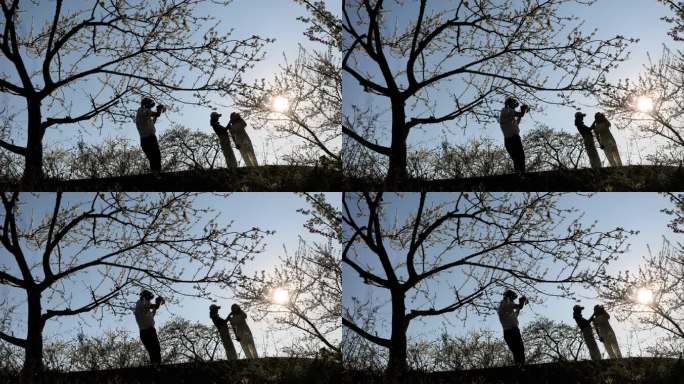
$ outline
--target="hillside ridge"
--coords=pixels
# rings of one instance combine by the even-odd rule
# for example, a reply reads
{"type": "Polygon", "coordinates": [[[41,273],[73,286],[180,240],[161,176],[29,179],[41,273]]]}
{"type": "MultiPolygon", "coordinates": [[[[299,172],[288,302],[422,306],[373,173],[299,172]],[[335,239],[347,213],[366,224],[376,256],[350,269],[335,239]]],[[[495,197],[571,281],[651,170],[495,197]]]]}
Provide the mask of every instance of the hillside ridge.
{"type": "MultiPolygon", "coordinates": [[[[562,192],[593,192],[644,191],[659,192],[684,190],[684,167],[641,165],[626,166],[614,168],[608,167],[595,170],[590,168],[557,170],[534,172],[527,173],[522,177],[516,174],[495,175],[463,178],[441,179],[432,180],[416,178],[411,178],[396,189],[402,191],[494,191],[498,192],[537,191],[562,192]]],[[[356,186],[356,190],[376,190],[384,188],[382,180],[376,180],[365,178],[360,178],[353,181],[346,181],[356,186]]]]}
{"type": "MultiPolygon", "coordinates": [[[[277,165],[267,165],[256,167],[242,167],[233,169],[189,170],[149,174],[131,175],[90,179],[73,179],[69,180],[53,179],[45,179],[32,190],[41,191],[192,191],[282,191],[286,192],[303,191],[331,191],[342,190],[346,181],[341,172],[334,169],[320,167],[277,165]]],[[[0,188],[8,190],[16,189],[19,184],[17,180],[5,180],[0,182],[0,188]]]]}
{"type": "MultiPolygon", "coordinates": [[[[61,372],[50,371],[45,373],[43,384],[50,384],[162,384],[190,384],[233,383],[250,384],[254,383],[277,384],[322,384],[343,382],[338,379],[342,376],[342,366],[332,361],[301,358],[269,357],[256,359],[243,359],[232,361],[195,362],[111,369],[93,371],[61,372]]],[[[9,383],[14,382],[14,378],[0,375],[0,383],[9,383]]]]}

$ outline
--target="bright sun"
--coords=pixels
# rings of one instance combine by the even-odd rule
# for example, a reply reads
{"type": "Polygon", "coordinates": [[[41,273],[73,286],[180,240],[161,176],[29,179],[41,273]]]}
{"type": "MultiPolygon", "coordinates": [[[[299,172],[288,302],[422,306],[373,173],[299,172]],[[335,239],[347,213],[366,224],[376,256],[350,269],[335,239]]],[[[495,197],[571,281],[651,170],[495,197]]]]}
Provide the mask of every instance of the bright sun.
{"type": "Polygon", "coordinates": [[[648,305],[652,303],[654,294],[652,290],[647,288],[639,288],[637,291],[636,298],[639,303],[644,305],[648,305]]]}
{"type": "Polygon", "coordinates": [[[274,289],[272,295],[273,302],[277,304],[284,305],[288,303],[289,301],[289,293],[287,289],[281,287],[277,287],[279,288],[274,289]]]}
{"type": "Polygon", "coordinates": [[[288,111],[289,107],[289,101],[286,97],[282,96],[277,96],[273,98],[272,105],[273,110],[280,113],[284,113],[288,111]]]}
{"type": "Polygon", "coordinates": [[[654,107],[654,104],[653,99],[647,96],[639,96],[637,99],[636,106],[638,110],[639,111],[643,113],[648,113],[652,111],[654,107]]]}

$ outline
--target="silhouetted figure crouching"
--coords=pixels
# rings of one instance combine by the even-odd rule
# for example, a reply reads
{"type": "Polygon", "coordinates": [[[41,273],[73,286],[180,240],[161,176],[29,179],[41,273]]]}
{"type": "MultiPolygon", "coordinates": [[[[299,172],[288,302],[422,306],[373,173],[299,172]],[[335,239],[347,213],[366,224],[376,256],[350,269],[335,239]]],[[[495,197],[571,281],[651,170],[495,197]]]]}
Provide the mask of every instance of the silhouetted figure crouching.
{"type": "Polygon", "coordinates": [[[593,361],[601,360],[601,355],[598,346],[594,337],[593,330],[591,324],[591,322],[594,318],[593,314],[589,319],[584,319],[582,315],[582,310],[585,308],[579,305],[575,305],[573,308],[573,317],[579,327],[586,345],[589,350],[591,358],[593,361]]]}
{"type": "Polygon", "coordinates": [[[135,318],[139,328],[141,341],[148,353],[152,364],[157,364],[161,363],[161,350],[159,341],[155,327],[154,317],[159,308],[164,302],[164,298],[158,297],[153,305],[151,301],[154,296],[149,290],[141,290],[140,298],[137,302],[134,310],[135,318]]]}
{"type": "Polygon", "coordinates": [[[230,335],[230,331],[228,325],[228,318],[224,319],[219,316],[218,311],[221,307],[213,304],[209,306],[210,316],[212,321],[216,327],[218,331],[224,347],[226,354],[227,360],[237,360],[237,354],[230,335]]]}
{"type": "Polygon", "coordinates": [[[236,304],[231,305],[231,312],[226,319],[230,322],[237,339],[240,343],[243,350],[247,358],[252,359],[258,358],[258,356],[251,331],[246,322],[247,314],[236,304]]]}
{"type": "Polygon", "coordinates": [[[515,364],[521,366],[525,364],[525,349],[518,323],[518,318],[519,312],[528,301],[523,295],[517,304],[513,301],[517,298],[517,294],[511,290],[504,291],[503,299],[500,303],[497,312],[503,329],[504,339],[513,355],[515,364]]]}
{"type": "Polygon", "coordinates": [[[599,336],[599,340],[603,343],[606,350],[610,358],[615,359],[622,357],[615,334],[609,322],[610,316],[605,310],[603,306],[597,305],[594,308],[593,319],[593,323],[599,336]]]}

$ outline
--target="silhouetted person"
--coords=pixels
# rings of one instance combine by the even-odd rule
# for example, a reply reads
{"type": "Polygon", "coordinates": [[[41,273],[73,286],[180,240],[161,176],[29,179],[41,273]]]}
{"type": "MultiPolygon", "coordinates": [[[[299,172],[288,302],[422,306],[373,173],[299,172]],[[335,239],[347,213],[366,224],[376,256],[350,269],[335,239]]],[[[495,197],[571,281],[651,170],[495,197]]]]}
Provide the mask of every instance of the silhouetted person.
{"type": "Polygon", "coordinates": [[[591,127],[586,126],[583,119],[586,115],[578,111],[575,115],[575,125],[579,132],[583,140],[585,149],[589,158],[591,167],[594,169],[598,169],[601,168],[601,162],[595,145],[594,138],[591,127]]]}
{"type": "Polygon", "coordinates": [[[164,106],[158,105],[156,111],[151,111],[156,103],[151,99],[146,97],[141,100],[141,106],[138,110],[136,116],[136,126],[140,136],[141,144],[142,149],[149,161],[151,171],[156,172],[161,172],[161,155],[159,146],[156,135],[155,124],[157,119],[165,110],[164,106]]]}
{"type": "Polygon", "coordinates": [[[521,119],[530,108],[524,104],[519,112],[515,110],[520,103],[513,97],[506,99],[504,107],[501,111],[499,119],[500,126],[504,136],[504,143],[506,149],[513,161],[515,171],[521,174],[525,172],[525,155],[519,132],[519,124],[521,119]]]}
{"type": "Polygon", "coordinates": [[[224,319],[219,316],[218,311],[221,307],[213,304],[209,306],[210,313],[210,317],[212,321],[216,327],[218,331],[224,347],[226,354],[228,360],[237,360],[237,354],[230,335],[230,331],[228,325],[228,318],[224,319]]]}
{"type": "Polygon", "coordinates": [[[614,167],[622,166],[621,159],[618,150],[616,142],[610,131],[611,124],[607,119],[603,113],[596,113],[594,121],[591,128],[596,132],[596,137],[608,160],[611,166],[614,167]]]}
{"type": "Polygon", "coordinates": [[[513,355],[515,364],[521,366],[525,364],[525,350],[521,334],[519,329],[518,320],[519,311],[523,308],[527,301],[525,297],[521,297],[517,305],[514,300],[517,298],[517,294],[511,290],[504,291],[503,299],[500,303],[497,312],[503,329],[504,339],[513,355]]]}
{"type": "Polygon", "coordinates": [[[222,115],[216,112],[212,112],[210,116],[210,125],[214,130],[219,139],[219,142],[228,168],[237,168],[237,161],[231,145],[230,135],[228,131],[228,127],[224,127],[220,124],[219,119],[222,115]]]}
{"type": "Polygon", "coordinates": [[[246,322],[247,314],[236,304],[231,305],[231,312],[226,319],[230,322],[237,339],[240,343],[243,350],[247,358],[254,359],[258,358],[257,353],[252,334],[246,322]]]}
{"type": "Polygon", "coordinates": [[[258,164],[251,141],[245,130],[246,126],[246,122],[241,117],[238,113],[231,113],[228,128],[241,155],[246,165],[256,167],[258,164]]]}
{"type": "Polygon", "coordinates": [[[140,295],[140,298],[137,302],[134,311],[136,321],[140,331],[140,339],[148,353],[152,364],[159,364],[161,361],[161,351],[159,341],[155,327],[154,317],[159,307],[164,303],[164,299],[158,296],[154,304],[150,302],[154,296],[149,290],[143,290],[140,295]]]}
{"type": "Polygon", "coordinates": [[[598,346],[594,337],[593,330],[591,324],[591,322],[594,318],[593,314],[589,319],[584,319],[582,315],[582,310],[585,308],[579,305],[575,305],[573,308],[573,317],[579,327],[586,345],[589,350],[591,358],[593,361],[601,360],[601,355],[598,346]]]}
{"type": "Polygon", "coordinates": [[[609,322],[610,317],[603,307],[599,305],[594,306],[593,323],[599,336],[599,340],[603,343],[606,350],[610,358],[615,359],[622,357],[615,334],[609,322]]]}

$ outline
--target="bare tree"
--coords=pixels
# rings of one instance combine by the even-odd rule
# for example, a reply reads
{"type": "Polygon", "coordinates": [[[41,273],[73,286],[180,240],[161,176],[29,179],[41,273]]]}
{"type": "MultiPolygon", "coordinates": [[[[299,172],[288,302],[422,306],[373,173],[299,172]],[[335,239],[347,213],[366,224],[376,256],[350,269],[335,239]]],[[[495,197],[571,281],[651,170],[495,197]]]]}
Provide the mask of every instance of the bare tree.
{"type": "Polygon", "coordinates": [[[684,93],[684,54],[680,52],[673,52],[669,48],[664,47],[660,58],[654,61],[649,57],[649,64],[646,65],[645,70],[635,81],[623,80],[612,86],[603,88],[598,100],[622,127],[636,127],[639,137],[649,139],[659,139],[668,144],[672,145],[671,151],[684,150],[684,93]],[[641,111],[639,105],[641,98],[646,98],[652,102],[652,106],[644,105],[641,111]]]}
{"type": "MultiPolygon", "coordinates": [[[[649,139],[656,138],[661,139],[666,144],[658,148],[652,156],[662,161],[664,156],[673,156],[664,164],[681,166],[684,149],[684,122],[682,118],[684,111],[684,53],[664,45],[660,57],[654,61],[650,56],[644,71],[635,81],[631,82],[627,79],[603,88],[599,94],[599,100],[621,125],[628,127],[635,126],[640,137],[649,139]],[[638,105],[642,98],[650,99],[650,105],[638,105]]],[[[684,5],[681,1],[665,0],[657,0],[672,10],[672,14],[661,19],[671,24],[672,28],[668,34],[677,42],[684,42],[684,5]]]]}
{"type": "MultiPolygon", "coordinates": [[[[112,137],[100,143],[91,144],[80,140],[70,147],[54,147],[46,150],[44,154],[44,173],[47,178],[66,180],[73,179],[90,179],[145,174],[148,170],[147,162],[139,146],[124,137],[112,137]]],[[[159,144],[166,149],[162,152],[162,168],[169,172],[192,170],[210,170],[225,166],[225,161],[221,154],[221,148],[215,136],[202,132],[197,132],[179,125],[175,125],[159,136],[159,144]]],[[[6,160],[0,151],[0,162],[10,163],[2,169],[5,178],[12,179],[21,174],[21,170],[16,166],[17,157],[9,155],[6,160]]]]}
{"type": "Polygon", "coordinates": [[[45,345],[45,365],[50,369],[65,371],[89,371],[132,367],[146,364],[147,356],[140,341],[133,337],[128,331],[120,329],[107,330],[100,335],[89,336],[79,332],[74,339],[53,341],[45,345]]]}
{"type": "Polygon", "coordinates": [[[165,132],[160,137],[159,141],[161,146],[165,147],[165,152],[162,156],[163,167],[170,170],[197,170],[214,169],[220,166],[225,166],[225,159],[222,155],[222,151],[216,136],[201,132],[197,132],[182,126],[174,126],[172,129],[165,132]]]}
{"type": "Polygon", "coordinates": [[[585,148],[581,136],[562,131],[557,131],[545,126],[539,126],[527,133],[524,137],[526,145],[526,156],[530,159],[528,169],[541,171],[544,170],[569,170],[576,169],[589,164],[585,159],[585,148]]]}
{"type": "Polygon", "coordinates": [[[43,329],[47,322],[60,317],[90,314],[101,317],[106,309],[115,314],[130,314],[130,296],[137,297],[140,287],[146,287],[166,296],[172,302],[181,296],[203,296],[210,285],[228,287],[242,279],[242,266],[262,249],[261,241],[265,232],[258,228],[235,230],[231,224],[219,225],[211,208],[196,206],[193,194],[155,194],[97,193],[89,196],[56,194],[52,195],[24,196],[16,193],[2,193],[1,236],[2,250],[15,264],[2,264],[0,271],[0,283],[12,290],[26,295],[25,338],[0,331],[0,339],[25,349],[22,382],[30,382],[40,374],[43,355],[43,329]],[[33,217],[32,208],[38,201],[50,203],[48,199],[55,199],[44,215],[33,217]],[[99,276],[95,280],[86,276],[99,276]]]}
{"type": "Polygon", "coordinates": [[[432,359],[431,369],[436,371],[443,370],[453,371],[458,370],[480,369],[498,367],[512,364],[512,358],[504,341],[491,330],[476,330],[461,336],[452,336],[445,332],[440,337],[437,343],[426,352],[432,359]]]}
{"type": "Polygon", "coordinates": [[[684,342],[684,298],[681,294],[681,290],[684,286],[684,249],[679,245],[672,244],[665,239],[660,249],[657,253],[646,256],[636,272],[632,274],[627,271],[621,273],[607,281],[599,292],[603,300],[615,311],[626,318],[634,318],[647,330],[659,329],[684,342]],[[648,290],[646,294],[653,297],[639,297],[644,294],[642,290],[648,290]]]}
{"type": "Polygon", "coordinates": [[[482,177],[506,173],[508,161],[508,155],[502,147],[497,145],[490,139],[486,138],[472,140],[467,143],[454,145],[444,142],[436,153],[430,153],[431,159],[427,160],[420,159],[414,162],[426,164],[431,168],[427,177],[432,179],[453,178],[482,177]]]}
{"type": "Polygon", "coordinates": [[[526,360],[530,363],[557,362],[578,361],[579,359],[587,356],[584,350],[584,343],[582,335],[577,327],[563,322],[559,322],[542,317],[537,319],[525,326],[523,332],[526,349],[526,360]]]}
{"type": "MultiPolygon", "coordinates": [[[[361,335],[344,327],[343,332],[341,346],[344,366],[351,371],[380,372],[387,366],[388,356],[387,349],[367,339],[361,335]]],[[[377,329],[384,325],[382,319],[379,319],[378,312],[383,305],[375,305],[370,298],[363,301],[356,297],[349,297],[352,304],[344,307],[342,318],[355,319],[355,323],[362,329],[377,329]]]]}
{"type": "MultiPolygon", "coordinates": [[[[426,149],[409,152],[407,159],[409,176],[415,178],[427,180],[475,177],[483,177],[504,174],[510,172],[509,167],[508,155],[503,146],[498,145],[492,140],[486,137],[472,140],[466,143],[453,145],[445,141],[440,147],[433,150],[426,149]]],[[[543,171],[577,169],[587,164],[582,138],[577,134],[572,134],[561,131],[556,131],[544,126],[540,126],[525,134],[523,139],[526,144],[526,155],[528,159],[527,170],[532,171],[543,171]]]]}
{"type": "Polygon", "coordinates": [[[303,194],[311,208],[299,210],[308,217],[306,227],[309,232],[318,235],[318,239],[310,243],[300,239],[298,249],[292,254],[286,252],[279,265],[267,273],[263,272],[254,277],[253,282],[236,288],[236,296],[245,304],[256,310],[257,316],[270,318],[281,328],[287,330],[295,329],[303,333],[304,337],[297,344],[306,346],[318,345],[314,351],[288,351],[296,355],[317,355],[322,345],[336,355],[340,354],[339,340],[341,328],[340,314],[341,310],[342,285],[340,268],[341,214],[322,194],[303,194]],[[277,289],[285,289],[289,296],[284,303],[275,302],[273,296],[277,289]]]}
{"type": "Polygon", "coordinates": [[[668,6],[674,14],[673,16],[669,16],[663,17],[663,20],[673,25],[669,34],[676,41],[684,41],[684,36],[681,34],[684,33],[684,5],[681,1],[671,0],[657,0],[660,2],[668,6]]]}
{"type": "MultiPolygon", "coordinates": [[[[407,349],[407,359],[409,368],[416,371],[428,372],[469,370],[501,367],[513,364],[513,359],[505,342],[498,333],[489,329],[481,329],[467,332],[467,334],[454,336],[445,331],[435,340],[422,339],[418,341],[409,339],[407,349]]],[[[584,347],[581,335],[576,327],[544,318],[537,318],[526,326],[522,333],[525,341],[526,351],[526,361],[531,364],[554,362],[576,361],[588,355],[581,349],[584,347]]],[[[351,355],[356,361],[350,363],[362,368],[372,355],[368,354],[363,356],[351,355]]]]}
{"type": "MultiPolygon", "coordinates": [[[[12,151],[0,150],[0,177],[4,179],[11,180],[19,178],[22,172],[20,165],[21,157],[12,151]]],[[[0,143],[5,142],[9,139],[11,126],[14,124],[14,115],[7,112],[7,108],[3,108],[0,112],[0,143]]],[[[0,148],[2,148],[1,143],[0,148]]]]}
{"type": "Polygon", "coordinates": [[[159,337],[162,348],[162,357],[163,361],[171,363],[192,362],[204,362],[217,360],[220,357],[225,357],[222,354],[223,346],[220,338],[214,327],[197,322],[192,322],[186,319],[176,317],[171,319],[162,326],[159,331],[159,337]]]}
{"type": "MultiPolygon", "coordinates": [[[[91,371],[135,367],[147,364],[147,355],[141,342],[126,329],[110,329],[98,334],[90,336],[80,332],[75,337],[67,339],[52,338],[44,344],[44,365],[46,369],[63,372],[80,371],[91,371]]],[[[163,363],[170,364],[189,362],[203,362],[216,360],[223,357],[220,338],[213,327],[181,318],[175,317],[162,325],[159,331],[162,359],[163,363]]],[[[22,356],[21,349],[11,344],[0,341],[0,353],[5,359],[1,367],[17,374],[21,367],[22,356]]]]}
{"type": "Polygon", "coordinates": [[[596,37],[594,33],[583,33],[581,24],[575,25],[576,17],[562,14],[559,8],[568,4],[585,2],[570,0],[531,1],[477,1],[453,0],[432,5],[425,0],[408,4],[398,0],[343,0],[345,42],[342,69],[368,93],[390,109],[387,124],[391,127],[381,133],[380,144],[372,137],[366,137],[343,125],[343,133],[369,150],[390,158],[386,184],[395,185],[406,177],[407,140],[412,130],[421,127],[426,129],[452,121],[465,127],[473,123],[491,121],[496,100],[513,93],[525,98],[530,103],[569,103],[570,92],[590,92],[605,83],[605,74],[623,60],[628,39],[620,36],[604,40],[596,37]]]}
{"type": "MultiPolygon", "coordinates": [[[[343,171],[346,176],[352,178],[366,178],[374,180],[381,180],[387,172],[387,157],[376,152],[367,150],[364,146],[355,141],[344,138],[342,145],[342,157],[343,171]]],[[[354,131],[365,137],[371,137],[376,135],[378,131],[383,129],[383,124],[379,120],[381,113],[376,113],[371,106],[362,107],[351,105],[352,113],[344,113],[342,126],[354,131]]]]}
{"type": "Polygon", "coordinates": [[[5,60],[0,83],[0,92],[26,103],[26,128],[13,127],[13,131],[26,135],[26,144],[22,146],[3,141],[1,147],[25,158],[23,185],[30,186],[42,177],[43,136],[50,127],[89,122],[89,126],[102,126],[105,119],[115,122],[131,122],[130,108],[139,103],[140,95],[151,95],[166,104],[206,104],[210,91],[222,96],[232,93],[241,82],[241,75],[263,56],[262,47],[267,41],[255,35],[244,39],[235,39],[230,32],[219,31],[213,17],[200,12],[204,4],[212,3],[227,6],[230,0],[180,0],[149,2],[122,1],[108,2],[92,0],[80,7],[65,6],[64,0],[55,0],[52,13],[35,25],[36,19],[26,15],[31,11],[44,6],[34,2],[15,0],[3,0],[0,39],[0,49],[5,60]]]}
{"type": "Polygon", "coordinates": [[[673,207],[669,209],[665,209],[663,212],[670,216],[671,220],[668,227],[678,234],[684,234],[684,194],[680,193],[667,193],[668,197],[673,205],[673,207]]]}
{"type": "Polygon", "coordinates": [[[332,162],[339,163],[340,159],[341,131],[340,133],[342,96],[341,83],[341,58],[339,53],[341,48],[341,20],[334,13],[327,9],[324,1],[295,0],[307,9],[309,16],[298,18],[308,25],[305,35],[310,41],[317,43],[317,49],[308,50],[300,46],[298,54],[294,61],[285,63],[278,74],[268,81],[263,80],[245,88],[243,92],[236,96],[235,101],[242,114],[251,118],[259,126],[274,130],[273,136],[299,139],[304,144],[290,152],[286,160],[292,163],[310,163],[319,161],[319,156],[328,157],[332,162]],[[289,104],[279,111],[273,106],[275,98],[282,98],[289,104]]]}
{"type": "Polygon", "coordinates": [[[344,312],[343,325],[367,340],[389,350],[389,360],[385,374],[389,381],[398,381],[407,368],[407,330],[412,321],[423,317],[438,316],[454,312],[461,315],[490,312],[495,307],[502,289],[507,286],[522,290],[534,301],[549,295],[570,296],[572,284],[594,284],[606,274],[604,266],[624,252],[627,232],[621,228],[603,231],[590,224],[585,224],[575,209],[558,207],[556,196],[550,193],[514,194],[460,193],[429,198],[427,193],[413,194],[351,193],[343,198],[345,236],[342,260],[348,269],[359,276],[360,282],[389,300],[391,316],[389,336],[380,336],[372,329],[364,329],[344,312]]]}
{"type": "MultiPolygon", "coordinates": [[[[649,255],[644,257],[643,262],[634,274],[627,271],[621,272],[607,280],[601,287],[599,294],[606,303],[617,312],[627,318],[634,318],[648,330],[658,329],[664,331],[669,338],[680,345],[684,342],[684,297],[680,294],[684,286],[684,244],[663,238],[663,242],[657,253],[652,253],[649,247],[649,255]]],[[[673,206],[663,211],[672,217],[669,226],[676,234],[684,234],[684,194],[669,193],[669,198],[673,206]]]]}

